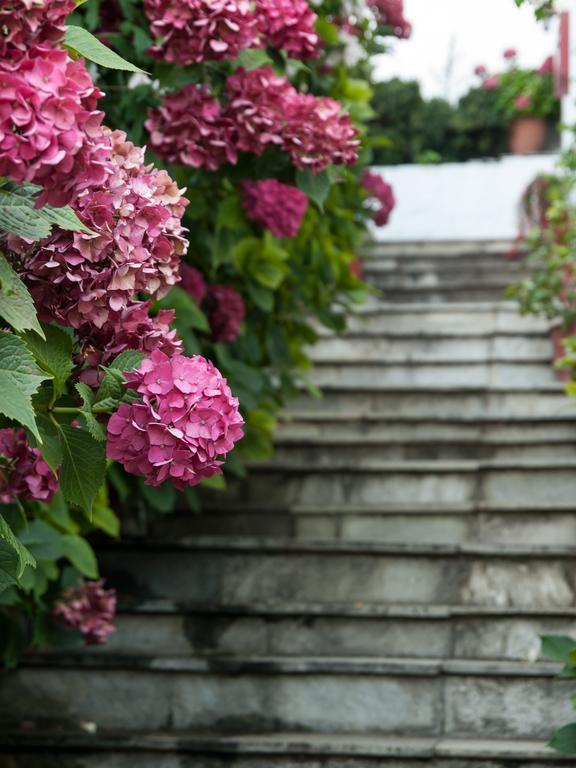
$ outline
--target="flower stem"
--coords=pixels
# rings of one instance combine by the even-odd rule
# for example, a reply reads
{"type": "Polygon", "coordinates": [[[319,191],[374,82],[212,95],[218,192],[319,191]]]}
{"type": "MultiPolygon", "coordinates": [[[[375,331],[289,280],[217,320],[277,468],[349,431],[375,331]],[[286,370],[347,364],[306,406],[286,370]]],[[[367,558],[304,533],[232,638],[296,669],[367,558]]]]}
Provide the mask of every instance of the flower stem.
{"type": "Polygon", "coordinates": [[[81,412],[81,409],[77,407],[54,407],[51,409],[53,413],[68,414],[76,414],[81,412]]]}

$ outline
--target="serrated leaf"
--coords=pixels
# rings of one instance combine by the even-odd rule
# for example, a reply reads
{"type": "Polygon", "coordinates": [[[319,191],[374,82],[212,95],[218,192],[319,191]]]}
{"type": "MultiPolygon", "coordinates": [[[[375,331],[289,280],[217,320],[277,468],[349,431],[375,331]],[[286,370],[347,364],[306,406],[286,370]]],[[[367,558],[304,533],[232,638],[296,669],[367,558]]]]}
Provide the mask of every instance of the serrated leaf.
{"type": "Polygon", "coordinates": [[[322,172],[314,175],[309,169],[304,170],[298,170],[296,174],[296,183],[299,189],[302,191],[322,210],[325,201],[330,191],[331,184],[329,176],[327,172],[322,172]]]}
{"type": "Polygon", "coordinates": [[[0,332],[0,413],[19,422],[30,430],[37,439],[41,440],[35,418],[31,397],[38,389],[41,383],[50,377],[38,367],[32,355],[23,340],[10,333],[0,332]]]}
{"type": "Polygon", "coordinates": [[[548,745],[562,754],[576,754],[576,723],[564,726],[556,733],[548,745]]]}
{"type": "Polygon", "coordinates": [[[541,638],[542,642],[541,653],[547,659],[558,662],[567,663],[569,659],[571,652],[576,649],[576,639],[566,636],[547,635],[541,638]]]}
{"type": "Polygon", "coordinates": [[[69,206],[56,209],[46,205],[39,209],[35,208],[37,194],[41,189],[35,185],[29,184],[11,185],[0,188],[0,231],[13,233],[23,238],[33,241],[41,240],[50,235],[53,226],[57,225],[67,230],[80,231],[96,234],[84,225],[69,206]]]}
{"type": "Polygon", "coordinates": [[[106,369],[104,377],[96,395],[96,403],[112,400],[115,402],[119,401],[124,395],[126,390],[123,384],[124,378],[121,372],[113,369],[106,369]]]}
{"type": "Polygon", "coordinates": [[[252,48],[250,49],[245,49],[241,51],[235,61],[235,67],[242,67],[248,71],[264,66],[272,64],[273,61],[266,51],[265,49],[252,48]]]}
{"type": "Polygon", "coordinates": [[[89,433],[84,430],[65,425],[59,427],[61,436],[62,454],[62,464],[60,472],[60,486],[66,500],[80,509],[90,517],[94,500],[98,491],[104,480],[106,467],[106,459],[104,445],[93,438],[89,433]]]}
{"type": "Polygon", "coordinates": [[[18,537],[14,533],[0,513],[0,539],[13,548],[18,557],[19,563],[19,569],[17,575],[19,578],[24,571],[25,567],[28,565],[33,568],[37,567],[35,559],[22,543],[18,537]]]}
{"type": "Polygon", "coordinates": [[[86,577],[92,579],[98,578],[98,567],[94,551],[87,541],[78,535],[66,534],[63,538],[63,549],[64,555],[81,574],[86,577]]]}
{"type": "Polygon", "coordinates": [[[53,381],[54,399],[58,398],[63,392],[74,367],[72,356],[73,347],[71,337],[62,329],[54,325],[43,325],[44,339],[39,339],[37,335],[30,333],[24,334],[24,339],[28,348],[32,353],[39,366],[45,371],[51,375],[53,381]]]}
{"type": "Polygon", "coordinates": [[[110,364],[109,368],[122,372],[131,371],[139,367],[140,363],[145,359],[146,355],[135,350],[126,350],[118,355],[110,364]]]}
{"type": "Polygon", "coordinates": [[[133,72],[143,73],[144,71],[135,65],[127,61],[106,46],[87,30],[76,26],[69,26],[66,30],[64,38],[64,46],[73,52],[101,66],[108,68],[133,72]]]}
{"type": "Polygon", "coordinates": [[[95,235],[99,234],[83,224],[73,209],[67,206],[56,208],[47,205],[38,210],[38,213],[46,219],[50,223],[57,226],[66,231],[80,231],[95,235]]]}
{"type": "Polygon", "coordinates": [[[118,404],[118,399],[111,397],[107,397],[95,403],[92,409],[94,413],[108,413],[112,410],[115,409],[118,404]]]}
{"type": "Polygon", "coordinates": [[[0,192],[0,232],[12,233],[20,237],[34,241],[40,240],[48,237],[51,231],[51,224],[33,208],[33,202],[22,196],[3,189],[0,192]]]}
{"type": "Polygon", "coordinates": [[[37,317],[35,306],[26,286],[13,269],[3,254],[0,253],[0,316],[17,331],[33,330],[43,338],[44,334],[37,317]]]}
{"type": "Polygon", "coordinates": [[[81,411],[80,415],[80,419],[85,428],[96,441],[103,442],[106,440],[106,431],[104,427],[90,411],[81,411]]]}
{"type": "Polygon", "coordinates": [[[17,554],[12,547],[2,540],[0,540],[0,594],[5,590],[15,584],[19,569],[19,559],[17,554]]]}
{"type": "Polygon", "coordinates": [[[43,458],[50,467],[55,474],[62,462],[62,450],[59,431],[57,427],[49,417],[45,414],[37,414],[36,419],[41,441],[38,446],[43,458]]]}

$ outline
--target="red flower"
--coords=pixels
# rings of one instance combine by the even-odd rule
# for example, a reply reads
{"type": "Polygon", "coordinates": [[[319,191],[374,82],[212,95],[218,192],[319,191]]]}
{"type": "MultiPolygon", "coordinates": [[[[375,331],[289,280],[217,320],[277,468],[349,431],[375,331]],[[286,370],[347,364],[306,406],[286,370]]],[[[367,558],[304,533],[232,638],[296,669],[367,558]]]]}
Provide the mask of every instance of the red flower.
{"type": "Polygon", "coordinates": [[[85,642],[88,646],[105,644],[109,635],[115,631],[114,621],[116,610],[117,600],[115,590],[104,590],[104,580],[86,582],[76,587],[68,589],[61,594],[52,611],[53,616],[69,629],[77,630],[84,636],[85,642]]]}
{"type": "Polygon", "coordinates": [[[229,285],[214,284],[209,286],[206,298],[203,306],[206,312],[214,341],[219,342],[230,343],[236,340],[240,334],[241,326],[246,314],[244,301],[235,288],[229,285]]]}
{"type": "Polygon", "coordinates": [[[307,0],[256,0],[256,13],[258,28],[266,44],[274,48],[284,50],[291,58],[298,59],[316,58],[319,53],[320,39],[315,29],[317,17],[308,4],[307,0]]]}
{"type": "Polygon", "coordinates": [[[248,0],[145,0],[144,7],[151,24],[151,33],[157,41],[148,53],[161,60],[182,65],[195,64],[211,60],[233,60],[244,49],[253,46],[256,38],[256,22],[248,0]]]}
{"type": "Polygon", "coordinates": [[[295,187],[281,183],[275,179],[266,179],[258,181],[245,181],[241,183],[242,202],[248,218],[260,224],[271,231],[274,236],[281,238],[292,238],[297,235],[308,206],[308,198],[302,191],[295,187]]]}

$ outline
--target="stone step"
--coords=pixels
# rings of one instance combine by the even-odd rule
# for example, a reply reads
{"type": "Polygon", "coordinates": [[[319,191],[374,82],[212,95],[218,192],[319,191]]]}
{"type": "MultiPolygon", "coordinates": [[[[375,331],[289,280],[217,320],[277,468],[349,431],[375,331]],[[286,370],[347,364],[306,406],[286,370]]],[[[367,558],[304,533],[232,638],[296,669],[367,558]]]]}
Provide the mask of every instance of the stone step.
{"type": "Polygon", "coordinates": [[[469,283],[457,286],[416,287],[397,285],[383,278],[379,281],[371,280],[370,284],[383,292],[383,298],[390,303],[408,304],[465,303],[483,303],[502,299],[511,281],[505,280],[495,286],[485,286],[470,279],[469,283]]]}
{"type": "Polygon", "coordinates": [[[449,419],[457,417],[502,419],[511,418],[563,418],[572,419],[576,413],[576,402],[566,397],[563,385],[555,382],[545,386],[534,387],[530,390],[508,387],[496,390],[490,387],[467,388],[428,386],[405,388],[379,386],[369,390],[364,390],[324,384],[321,398],[302,397],[291,405],[287,413],[294,421],[353,421],[369,422],[386,418],[405,417],[428,419],[435,418],[449,419]]]}
{"type": "Polygon", "coordinates": [[[463,360],[470,362],[492,362],[509,363],[518,361],[525,362],[541,362],[551,365],[553,353],[552,344],[546,333],[540,336],[510,335],[489,335],[473,338],[462,336],[449,337],[373,336],[364,337],[360,335],[326,338],[319,344],[309,350],[310,358],[317,363],[362,362],[375,361],[390,365],[394,363],[453,363],[463,360]]]}
{"type": "Polygon", "coordinates": [[[395,737],[308,733],[276,733],[265,735],[202,736],[143,732],[87,734],[77,729],[60,734],[55,748],[53,734],[49,732],[15,733],[4,736],[0,742],[4,754],[0,758],[0,768],[128,768],[133,768],[136,758],[139,768],[228,768],[232,765],[239,768],[299,768],[420,768],[424,765],[434,768],[499,768],[505,766],[528,768],[541,768],[567,765],[569,758],[564,758],[546,747],[544,741],[528,740],[477,740],[395,737]]]}
{"type": "Polygon", "coordinates": [[[463,260],[470,259],[481,261],[490,256],[504,256],[510,251],[511,245],[510,241],[459,241],[453,240],[428,242],[423,241],[403,242],[381,242],[373,241],[365,246],[363,250],[363,257],[380,258],[384,259],[389,258],[407,259],[414,258],[434,258],[443,259],[458,258],[463,260]]]}
{"type": "Polygon", "coordinates": [[[151,601],[133,609],[126,608],[119,613],[116,632],[105,646],[91,651],[103,654],[184,656],[199,655],[323,656],[439,658],[534,661],[540,656],[540,636],[544,634],[574,635],[575,610],[565,609],[538,614],[528,610],[520,611],[442,606],[368,606],[282,605],[278,610],[255,604],[218,613],[207,613],[190,606],[151,601]]]}
{"type": "Polygon", "coordinates": [[[160,524],[152,520],[147,533],[160,541],[173,542],[182,537],[199,536],[250,536],[318,542],[341,542],[356,543],[373,542],[409,544],[443,544],[454,545],[476,543],[484,545],[511,545],[576,546],[576,516],[573,511],[543,512],[525,510],[471,514],[443,512],[407,515],[341,508],[300,512],[286,512],[267,509],[248,511],[244,508],[237,510],[229,504],[223,510],[209,509],[199,515],[174,514],[160,524]]]}
{"type": "Polygon", "coordinates": [[[215,733],[266,733],[299,731],[342,734],[343,723],[350,734],[461,737],[546,739],[557,727],[573,720],[572,681],[555,679],[560,665],[524,662],[440,659],[277,657],[138,657],[90,655],[81,656],[31,656],[22,667],[5,675],[0,690],[0,716],[5,727],[27,720],[44,727],[70,727],[79,721],[94,722],[101,729],[215,733]]]}
{"type": "Polygon", "coordinates": [[[309,438],[283,442],[280,435],[273,458],[268,462],[268,466],[280,466],[298,460],[306,461],[311,466],[348,466],[352,460],[368,468],[384,461],[417,460],[488,459],[495,460],[526,459],[531,460],[576,459],[576,425],[572,425],[572,434],[551,441],[531,439],[529,434],[515,442],[511,439],[502,441],[483,438],[481,434],[476,438],[472,435],[460,437],[447,435],[436,438],[425,436],[407,436],[404,440],[392,437],[389,443],[382,434],[376,439],[369,437],[364,439],[359,435],[356,441],[309,438]]]}
{"type": "Polygon", "coordinates": [[[357,544],[337,542],[321,543],[259,538],[192,537],[180,539],[172,544],[122,546],[99,551],[103,573],[125,598],[140,601],[162,599],[218,609],[254,603],[274,605],[280,602],[369,604],[373,603],[438,604],[524,607],[532,610],[574,606],[576,594],[575,547],[472,545],[409,545],[378,543],[357,544]]]}
{"type": "Polygon", "coordinates": [[[449,360],[438,363],[413,360],[407,363],[355,361],[343,361],[332,363],[317,363],[309,375],[310,380],[319,388],[349,388],[359,393],[388,387],[405,388],[433,388],[444,387],[477,389],[481,387],[489,387],[493,390],[505,390],[511,388],[531,390],[541,386],[549,386],[555,383],[554,374],[550,364],[550,357],[545,357],[539,362],[477,362],[473,360],[449,360]]]}
{"type": "Polygon", "coordinates": [[[519,508],[524,505],[544,503],[565,503],[566,499],[576,499],[576,461],[567,459],[563,460],[503,461],[426,461],[374,462],[371,467],[360,467],[352,460],[345,466],[312,467],[306,462],[285,464],[280,467],[253,466],[248,481],[230,484],[229,499],[250,503],[261,503],[263,498],[271,505],[376,505],[384,503],[418,503],[451,504],[465,503],[478,499],[495,504],[516,504],[519,508]]]}
{"type": "Polygon", "coordinates": [[[485,291],[493,290],[496,298],[523,275],[518,272],[500,268],[496,271],[482,270],[471,267],[454,270],[449,268],[440,270],[430,266],[422,270],[413,268],[406,268],[399,270],[392,268],[382,268],[382,265],[367,263],[364,268],[364,278],[369,285],[374,286],[384,291],[385,295],[396,291],[411,292],[440,291],[441,293],[455,291],[468,291],[473,288],[481,289],[485,291]]]}

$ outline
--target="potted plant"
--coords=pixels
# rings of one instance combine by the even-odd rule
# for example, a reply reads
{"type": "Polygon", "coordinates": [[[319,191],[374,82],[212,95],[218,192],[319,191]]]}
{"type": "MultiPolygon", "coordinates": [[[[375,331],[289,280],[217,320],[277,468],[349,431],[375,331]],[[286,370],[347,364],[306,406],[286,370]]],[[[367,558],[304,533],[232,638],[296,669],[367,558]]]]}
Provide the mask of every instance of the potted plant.
{"type": "Polygon", "coordinates": [[[482,89],[495,91],[497,95],[496,107],[507,123],[509,132],[508,139],[509,149],[513,154],[522,155],[538,152],[545,148],[550,130],[559,120],[559,103],[554,90],[553,71],[554,63],[552,57],[547,58],[539,69],[523,69],[518,66],[516,49],[507,49],[504,54],[508,69],[500,74],[490,75],[484,67],[478,67],[476,72],[482,79],[482,89]]]}

